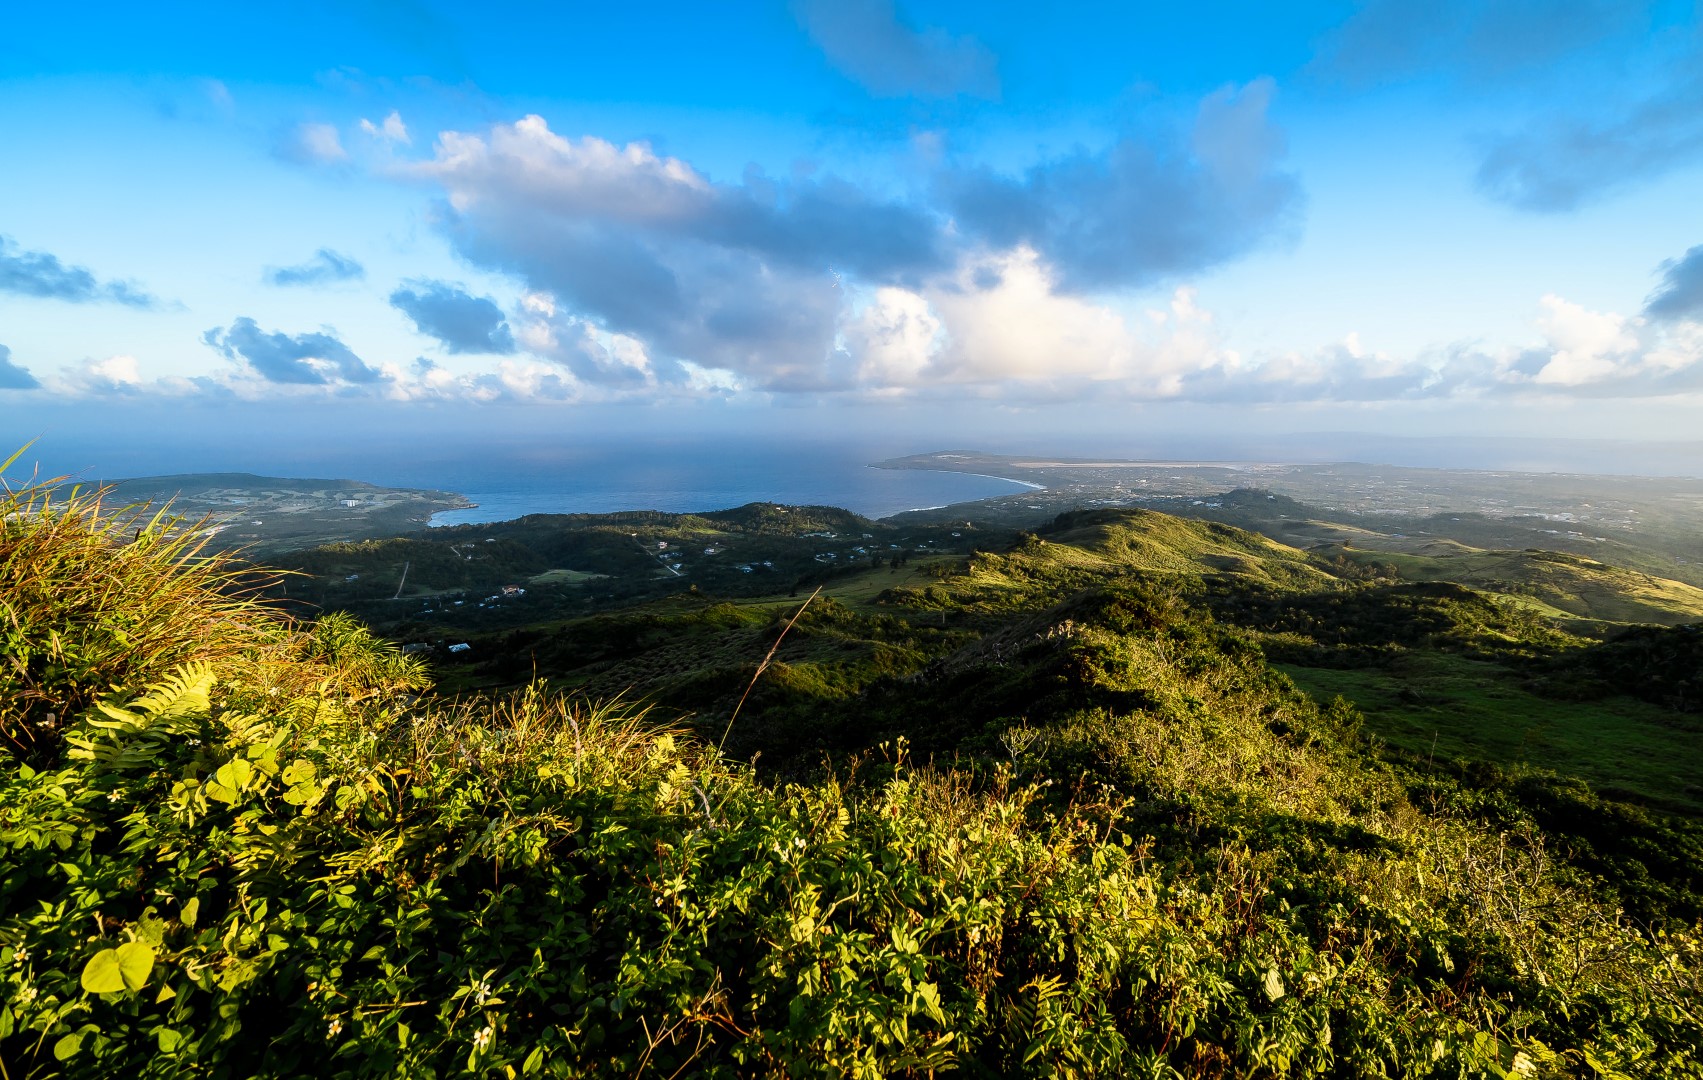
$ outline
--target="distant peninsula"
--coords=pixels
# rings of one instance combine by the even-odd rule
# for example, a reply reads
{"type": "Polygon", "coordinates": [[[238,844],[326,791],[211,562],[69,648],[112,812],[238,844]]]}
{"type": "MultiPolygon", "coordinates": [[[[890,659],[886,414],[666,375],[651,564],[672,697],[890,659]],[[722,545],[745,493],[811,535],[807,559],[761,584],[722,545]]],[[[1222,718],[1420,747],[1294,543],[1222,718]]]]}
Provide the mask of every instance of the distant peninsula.
{"type": "Polygon", "coordinates": [[[169,504],[171,512],[191,520],[203,519],[215,548],[244,548],[259,555],[331,543],[395,535],[422,527],[439,511],[470,508],[478,504],[457,493],[426,489],[392,488],[346,479],[281,478],[239,472],[186,474],[114,480],[113,498],[129,503],[169,504]]]}

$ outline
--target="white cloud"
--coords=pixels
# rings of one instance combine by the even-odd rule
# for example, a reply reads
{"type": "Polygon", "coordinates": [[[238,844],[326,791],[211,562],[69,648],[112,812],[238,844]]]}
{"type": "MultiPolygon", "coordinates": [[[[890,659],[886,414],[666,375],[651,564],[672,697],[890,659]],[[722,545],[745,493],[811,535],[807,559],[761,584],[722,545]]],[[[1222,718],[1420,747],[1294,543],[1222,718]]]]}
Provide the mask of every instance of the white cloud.
{"type": "Polygon", "coordinates": [[[1548,360],[1532,379],[1538,384],[1571,387],[1597,382],[1634,371],[1642,366],[1643,348],[1632,322],[1618,314],[1593,312],[1554,295],[1545,295],[1540,302],[1544,311],[1537,324],[1550,354],[1548,360]]]}
{"type": "Polygon", "coordinates": [[[387,143],[395,144],[410,145],[412,140],[398,111],[392,110],[378,125],[363,117],[359,122],[360,130],[369,136],[387,143]]]}
{"type": "Polygon", "coordinates": [[[841,339],[848,354],[855,362],[855,378],[861,384],[878,387],[906,387],[916,385],[922,381],[941,346],[942,323],[923,296],[901,288],[883,287],[876,290],[871,301],[847,320],[842,329],[841,339]]]}
{"type": "Polygon", "coordinates": [[[305,122],[296,126],[278,147],[278,153],[283,157],[301,164],[334,164],[348,160],[349,155],[341,142],[338,130],[335,126],[325,123],[305,122]]]}
{"type": "Polygon", "coordinates": [[[535,115],[479,133],[441,132],[431,158],[404,171],[439,183],[446,195],[439,224],[460,255],[478,267],[510,275],[563,309],[522,344],[589,382],[674,387],[689,366],[722,374],[751,390],[812,393],[901,389],[911,385],[1134,381],[1144,394],[1174,393],[1188,372],[1220,361],[1210,322],[1178,306],[1157,335],[1134,333],[1104,296],[1221,262],[1259,241],[1297,202],[1293,179],[1275,170],[1284,141],[1267,116],[1272,87],[1262,82],[1212,93],[1179,128],[1126,137],[1102,155],[1078,153],[1038,166],[1020,179],[940,165],[939,181],[904,198],[877,193],[833,176],[773,179],[752,168],[738,183],[720,182],[642,142],[619,145],[594,136],[564,137],[535,115]]]}
{"type": "Polygon", "coordinates": [[[79,396],[131,393],[142,388],[142,379],[135,356],[120,354],[101,359],[87,359],[63,372],[57,381],[56,389],[71,392],[79,396]]]}
{"type": "Polygon", "coordinates": [[[531,293],[522,298],[521,312],[516,321],[516,340],[523,351],[566,367],[584,382],[633,388],[641,386],[654,387],[657,381],[655,370],[643,342],[632,336],[601,331],[586,320],[569,315],[547,294],[531,293]]]}
{"type": "Polygon", "coordinates": [[[1113,307],[1056,291],[1053,273],[1032,249],[1022,248],[968,259],[952,276],[917,290],[884,287],[843,322],[841,339],[860,387],[875,390],[939,385],[1025,387],[1135,397],[1168,397],[1177,394],[1191,375],[1235,362],[1236,356],[1219,342],[1210,314],[1196,307],[1192,289],[1176,289],[1167,312],[1152,312],[1135,328],[1113,307]]]}

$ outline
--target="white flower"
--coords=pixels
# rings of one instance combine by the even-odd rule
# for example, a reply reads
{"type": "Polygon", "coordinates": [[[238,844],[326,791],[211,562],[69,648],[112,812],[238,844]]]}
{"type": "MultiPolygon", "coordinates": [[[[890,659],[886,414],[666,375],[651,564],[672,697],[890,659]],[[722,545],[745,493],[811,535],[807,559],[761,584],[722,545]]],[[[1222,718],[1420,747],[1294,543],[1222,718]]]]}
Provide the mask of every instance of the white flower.
{"type": "Polygon", "coordinates": [[[107,798],[109,802],[118,802],[121,798],[121,793],[117,791],[113,791],[108,794],[107,798]]]}
{"type": "Polygon", "coordinates": [[[25,985],[17,991],[14,999],[16,1003],[22,1005],[31,1003],[36,997],[38,992],[33,985],[25,985]]]}
{"type": "Polygon", "coordinates": [[[492,989],[487,980],[481,980],[475,989],[475,1000],[477,1005],[483,1006],[490,997],[492,993],[492,989]]]}
{"type": "Polygon", "coordinates": [[[15,950],[14,957],[14,963],[20,965],[24,964],[28,959],[29,954],[26,947],[20,946],[15,950]]]}
{"type": "Polygon", "coordinates": [[[327,1038],[333,1038],[337,1037],[341,1030],[342,1026],[341,1018],[333,1018],[329,1021],[327,1031],[327,1038]]]}
{"type": "Polygon", "coordinates": [[[493,1034],[493,1030],[492,1026],[488,1025],[475,1034],[473,1042],[476,1051],[484,1051],[489,1045],[493,1034]]]}

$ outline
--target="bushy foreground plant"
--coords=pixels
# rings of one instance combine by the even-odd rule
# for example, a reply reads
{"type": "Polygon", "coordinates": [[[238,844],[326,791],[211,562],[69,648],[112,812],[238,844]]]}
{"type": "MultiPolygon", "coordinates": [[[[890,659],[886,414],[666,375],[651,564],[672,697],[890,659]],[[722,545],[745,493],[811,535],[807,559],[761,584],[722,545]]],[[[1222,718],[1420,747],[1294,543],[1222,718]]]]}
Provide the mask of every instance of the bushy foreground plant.
{"type": "MultiPolygon", "coordinates": [[[[1138,618],[1054,636],[1084,683],[1115,682],[1145,704],[1120,713],[1088,712],[1031,743],[1012,733],[1014,766],[971,777],[910,767],[902,745],[817,783],[778,786],[628,709],[580,704],[534,687],[502,701],[449,704],[414,697],[419,673],[346,620],[305,632],[254,609],[237,635],[199,656],[188,636],[166,671],[40,668],[30,678],[43,708],[100,690],[44,743],[0,763],[0,1053],[9,1076],[761,1075],[1314,1076],[1697,1075],[1699,939],[1679,930],[1657,939],[1624,925],[1542,857],[1541,838],[1486,828],[1461,807],[1415,810],[1390,774],[1356,761],[1339,715],[1322,717],[1297,694],[1273,713],[1246,691],[1265,677],[1253,651],[1144,630],[1138,618]],[[1059,797],[1042,773],[1077,754],[1105,781],[1059,797]]],[[[120,619],[122,599],[82,601],[104,558],[182,582],[196,565],[125,546],[92,511],[79,532],[60,515],[8,514],[5,561],[45,530],[60,530],[90,567],[71,583],[37,574],[62,611],[120,619]]],[[[17,603],[17,637],[37,656],[60,628],[17,603]]],[[[216,582],[187,583],[183,608],[228,613],[234,601],[216,582]]]]}

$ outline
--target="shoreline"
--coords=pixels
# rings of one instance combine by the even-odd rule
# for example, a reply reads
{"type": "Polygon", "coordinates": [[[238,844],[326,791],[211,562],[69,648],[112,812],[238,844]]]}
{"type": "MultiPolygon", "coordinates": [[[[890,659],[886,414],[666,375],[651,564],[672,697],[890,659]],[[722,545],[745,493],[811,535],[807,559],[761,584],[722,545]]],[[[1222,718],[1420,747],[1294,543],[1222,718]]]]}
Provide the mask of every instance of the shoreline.
{"type": "Polygon", "coordinates": [[[1040,483],[1022,480],[993,474],[966,472],[962,470],[946,469],[938,469],[932,470],[920,469],[914,471],[925,471],[977,476],[985,478],[1001,480],[1019,485],[1032,490],[1048,490],[1046,485],[1040,483]]]}
{"type": "MultiPolygon", "coordinates": [[[[998,480],[1015,484],[1031,490],[1047,490],[1047,485],[996,474],[977,472],[952,468],[934,468],[922,466],[894,466],[881,462],[867,464],[866,468],[878,469],[891,472],[926,472],[951,475],[963,475],[998,480]]],[[[939,509],[943,507],[925,507],[917,509],[939,509]]],[[[986,498],[998,498],[1003,496],[990,496],[986,498]]],[[[987,501],[983,500],[968,500],[972,502],[987,501]]],[[[888,461],[905,459],[887,459],[888,461]]]]}
{"type": "MultiPolygon", "coordinates": [[[[484,504],[460,493],[454,493],[466,503],[435,511],[424,525],[428,529],[452,528],[471,525],[498,524],[530,516],[623,513],[636,509],[631,507],[615,510],[524,510],[510,517],[473,521],[441,521],[445,515],[479,508],[484,504]]],[[[1017,495],[1020,491],[1006,491],[971,499],[930,505],[895,508],[880,512],[866,512],[838,504],[793,504],[798,505],[827,505],[866,517],[873,521],[887,521],[905,514],[976,504],[1017,495]]],[[[893,469],[880,463],[866,463],[862,467],[890,472],[911,472],[950,476],[969,476],[1012,484],[1023,490],[1047,490],[1046,485],[1005,476],[954,469],[910,468],[893,469]]],[[[655,512],[688,514],[717,512],[735,507],[713,507],[706,509],[655,512]]],[[[754,502],[776,502],[765,498],[754,502]]]]}

